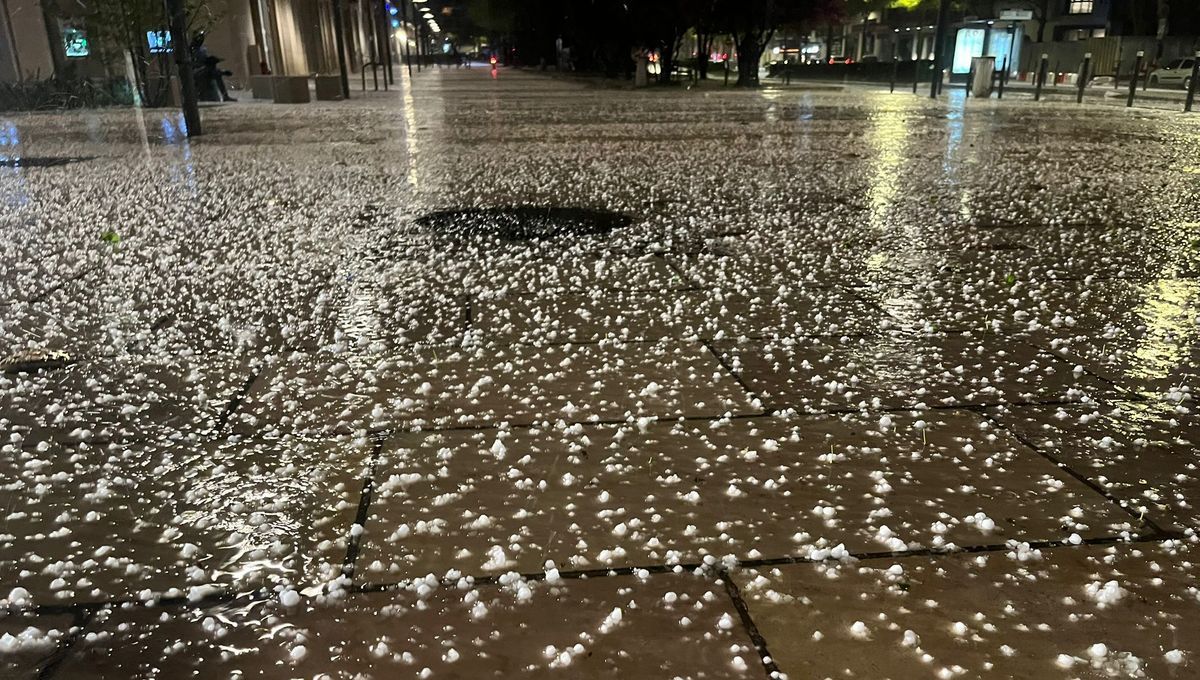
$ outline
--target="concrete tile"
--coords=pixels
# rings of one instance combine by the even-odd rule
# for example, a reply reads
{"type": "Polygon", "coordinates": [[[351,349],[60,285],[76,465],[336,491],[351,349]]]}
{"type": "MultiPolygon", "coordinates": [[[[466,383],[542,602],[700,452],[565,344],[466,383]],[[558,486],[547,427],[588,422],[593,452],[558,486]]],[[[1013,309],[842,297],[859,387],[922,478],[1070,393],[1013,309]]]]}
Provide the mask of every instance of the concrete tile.
{"type": "Polygon", "coordinates": [[[1200,363],[1200,333],[1195,322],[1196,314],[1180,307],[1172,308],[1165,305],[1156,307],[1156,322],[1136,326],[1112,327],[1099,332],[1074,329],[1062,329],[1031,334],[1034,343],[1072,363],[1083,365],[1096,374],[1137,395],[1170,403],[1189,403],[1200,390],[1197,367],[1200,363]]]}
{"type": "Polygon", "coordinates": [[[1200,661],[1200,600],[1196,599],[1194,546],[1175,543],[1056,548],[1035,553],[1019,551],[816,565],[806,564],[747,570],[736,576],[749,610],[773,658],[789,678],[820,677],[921,678],[988,677],[1024,678],[1191,677],[1200,661]],[[1167,659],[1168,652],[1181,651],[1179,664],[1167,659]]]}
{"type": "Polygon", "coordinates": [[[195,674],[256,677],[521,678],[587,677],[592,678],[668,677],[694,680],[761,677],[761,665],[722,585],[701,577],[667,574],[643,580],[624,576],[558,582],[518,582],[509,587],[439,588],[430,592],[379,592],[320,604],[305,600],[289,610],[274,602],[242,603],[207,609],[120,609],[98,615],[86,641],[79,644],[60,668],[65,678],[185,677],[195,674]]]}
{"type": "Polygon", "coordinates": [[[41,441],[95,441],[151,437],[174,439],[214,430],[235,395],[243,389],[254,371],[247,360],[227,355],[131,357],[83,362],[37,372],[0,374],[0,432],[10,433],[32,444],[41,441]]]}
{"type": "Polygon", "coordinates": [[[706,348],[697,343],[661,343],[653,344],[553,345],[542,347],[523,345],[458,348],[420,348],[404,354],[374,357],[353,355],[340,360],[298,354],[271,365],[257,381],[233,418],[235,431],[246,433],[269,431],[319,432],[408,427],[482,426],[547,422],[741,414],[757,412],[748,395],[706,348]]]}
{"type": "Polygon", "coordinates": [[[524,342],[574,342],[608,340],[653,340],[665,338],[686,338],[768,337],[856,332],[877,327],[882,315],[845,288],[819,288],[798,286],[776,290],[736,291],[710,290],[646,293],[620,291],[603,295],[558,295],[516,296],[479,302],[472,324],[486,341],[506,340],[524,342]]]}
{"type": "Polygon", "coordinates": [[[993,413],[1005,427],[1033,446],[1054,456],[1136,510],[1165,527],[1200,529],[1200,454],[1196,451],[1200,440],[1200,426],[1194,417],[1156,402],[1122,402],[1108,405],[1026,406],[997,409],[993,413]]]}
{"type": "Polygon", "coordinates": [[[0,609],[0,675],[15,680],[34,680],[58,647],[63,638],[70,633],[74,625],[74,617],[70,615],[41,615],[31,612],[0,609]]]}
{"type": "Polygon", "coordinates": [[[963,406],[1050,401],[1084,401],[1119,393],[1108,383],[1086,372],[1076,372],[1073,365],[1025,342],[1022,337],[1006,337],[990,334],[881,335],[786,339],[760,343],[714,342],[723,360],[770,409],[795,409],[801,412],[819,412],[831,410],[963,406]]]}
{"type": "Polygon", "coordinates": [[[357,567],[358,577],[374,583],[454,569],[469,574],[541,571],[549,560],[561,568],[595,568],[697,562],[707,555],[745,559],[816,554],[842,544],[852,553],[1066,538],[1074,532],[1088,538],[1134,528],[1134,519],[977,414],[960,411],[937,412],[879,417],[818,417],[612,426],[408,433],[389,439],[376,472],[375,490],[357,567]]]}
{"type": "Polygon", "coordinates": [[[273,582],[320,583],[340,574],[348,535],[356,515],[369,447],[367,442],[288,440],[211,443],[189,442],[157,446],[134,444],[52,446],[41,450],[7,451],[0,464],[0,487],[8,500],[0,543],[0,582],[25,588],[37,604],[100,602],[119,597],[146,599],[155,594],[178,595],[201,593],[213,585],[245,589],[273,582]]]}

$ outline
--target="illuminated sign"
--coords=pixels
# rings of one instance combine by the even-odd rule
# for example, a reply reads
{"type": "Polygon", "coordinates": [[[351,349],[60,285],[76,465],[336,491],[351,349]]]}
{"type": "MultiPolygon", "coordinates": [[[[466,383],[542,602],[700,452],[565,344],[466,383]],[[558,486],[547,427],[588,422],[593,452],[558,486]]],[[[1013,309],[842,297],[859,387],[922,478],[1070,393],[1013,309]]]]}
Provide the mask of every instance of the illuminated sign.
{"type": "Polygon", "coordinates": [[[89,56],[90,52],[90,45],[85,32],[80,29],[68,27],[62,29],[62,33],[66,58],[81,58],[89,56]]]}
{"type": "Polygon", "coordinates": [[[147,41],[150,53],[156,54],[169,52],[173,49],[171,32],[168,30],[160,31],[147,31],[147,41]]]}

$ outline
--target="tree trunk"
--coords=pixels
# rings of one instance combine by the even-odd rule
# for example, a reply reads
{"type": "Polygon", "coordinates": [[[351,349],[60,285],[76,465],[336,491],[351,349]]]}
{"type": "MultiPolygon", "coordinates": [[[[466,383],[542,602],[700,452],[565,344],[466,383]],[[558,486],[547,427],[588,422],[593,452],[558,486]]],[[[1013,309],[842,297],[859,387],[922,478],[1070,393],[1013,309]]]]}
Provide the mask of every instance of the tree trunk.
{"type": "Polygon", "coordinates": [[[675,60],[676,34],[673,32],[669,40],[660,44],[660,71],[658,75],[658,80],[660,84],[671,84],[675,60]]]}
{"type": "Polygon", "coordinates": [[[697,33],[697,67],[699,79],[706,80],[708,76],[709,60],[709,54],[711,50],[711,36],[706,34],[697,33]]]}
{"type": "Polygon", "coordinates": [[[736,41],[736,47],[738,62],[738,73],[737,86],[756,88],[760,85],[759,76],[759,64],[766,40],[760,40],[760,36],[755,32],[751,31],[746,33],[741,39],[736,41]]]}

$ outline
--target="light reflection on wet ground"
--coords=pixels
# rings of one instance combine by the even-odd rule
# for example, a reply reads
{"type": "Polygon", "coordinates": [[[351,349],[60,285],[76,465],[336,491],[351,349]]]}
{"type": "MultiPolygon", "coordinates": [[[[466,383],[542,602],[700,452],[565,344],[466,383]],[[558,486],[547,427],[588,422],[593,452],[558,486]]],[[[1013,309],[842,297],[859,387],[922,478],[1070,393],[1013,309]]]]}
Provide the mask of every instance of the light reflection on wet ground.
{"type": "Polygon", "coordinates": [[[1200,477],[1195,414],[1200,202],[1192,166],[1200,143],[1200,120],[1157,112],[919,97],[855,91],[620,91],[518,72],[427,72],[395,93],[296,107],[249,103],[205,110],[207,137],[187,142],[176,114],[115,111],[10,117],[0,122],[0,154],[75,162],[0,168],[0,358],[0,646],[5,676],[112,677],[363,675],[378,677],[762,677],[764,672],[859,677],[943,675],[1181,677],[1195,675],[1200,477]],[[635,217],[625,227],[538,240],[425,227],[422,214],[527,205],[598,209],[635,217]],[[30,373],[52,351],[69,358],[30,373]]]}

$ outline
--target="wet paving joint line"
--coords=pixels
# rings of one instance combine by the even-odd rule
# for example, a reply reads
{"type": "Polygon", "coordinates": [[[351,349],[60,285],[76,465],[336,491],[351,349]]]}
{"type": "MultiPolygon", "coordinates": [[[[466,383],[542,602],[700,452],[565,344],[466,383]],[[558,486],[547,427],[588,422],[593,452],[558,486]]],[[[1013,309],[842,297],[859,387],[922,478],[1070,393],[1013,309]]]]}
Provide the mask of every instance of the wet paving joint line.
{"type": "Polygon", "coordinates": [[[364,479],[354,525],[352,525],[347,542],[347,549],[343,564],[342,574],[353,582],[355,566],[361,547],[362,538],[365,534],[365,526],[373,496],[374,480],[386,436],[380,435],[373,435],[374,443],[364,479]],[[356,536],[353,530],[353,526],[359,527],[359,531],[356,536]]]}
{"type": "Polygon", "coordinates": [[[701,340],[701,344],[707,349],[726,372],[744,389],[748,396],[762,404],[762,400],[755,390],[751,388],[733,368],[727,362],[713,346],[709,340],[701,340]]]}
{"type": "MultiPolygon", "coordinates": [[[[1151,543],[1180,538],[1177,534],[1153,534],[1132,536],[1103,536],[1084,539],[1077,545],[1064,539],[1052,539],[1025,541],[1014,540],[1001,544],[983,544],[937,548],[922,548],[899,551],[866,551],[850,553],[847,560],[830,557],[820,559],[799,555],[759,558],[738,561],[733,569],[752,569],[764,567],[804,564],[849,564],[857,562],[929,557],[947,557],[1012,551],[1017,543],[1027,544],[1031,549],[1069,549],[1087,546],[1151,543]]],[[[722,571],[727,568],[716,563],[689,562],[674,564],[658,564],[560,571],[558,575],[563,581],[647,574],[651,575],[673,573],[695,573],[699,571],[722,571]]],[[[374,593],[405,589],[415,582],[424,582],[424,578],[415,576],[403,581],[359,584],[350,589],[356,593],[374,593]]],[[[464,575],[474,586],[501,585],[502,574],[487,574],[478,576],[464,575]]],[[[521,580],[536,582],[546,580],[545,572],[526,572],[517,574],[521,580]]],[[[455,587],[459,579],[443,578],[438,580],[443,587],[455,587]]]]}
{"type": "Polygon", "coordinates": [[[698,276],[694,276],[685,271],[682,267],[667,257],[667,255],[672,253],[659,252],[654,255],[675,273],[686,286],[684,290],[709,290],[715,288],[711,286],[705,286],[698,276]]]}
{"type": "Polygon", "coordinates": [[[1086,374],[1112,387],[1118,394],[1120,399],[1141,400],[1141,395],[1134,391],[1092,370],[1084,363],[1074,364],[1071,359],[1067,358],[1050,348],[1040,345],[1029,339],[1013,336],[1017,341],[1027,346],[1050,355],[1060,364],[1068,366],[1073,372],[1075,365],[1082,366],[1086,374]]]}
{"type": "Polygon", "coordinates": [[[62,663],[69,657],[74,646],[85,629],[90,623],[95,614],[95,610],[83,610],[77,609],[72,612],[73,619],[70,631],[59,641],[54,651],[40,663],[36,676],[38,680],[44,680],[55,676],[62,663]]]}
{"type": "Polygon", "coordinates": [[[215,430],[219,439],[229,420],[240,406],[250,391],[255,382],[261,374],[259,371],[253,371],[250,376],[242,387],[231,397],[230,401],[222,412],[218,417],[215,430]]]}
{"type": "Polygon", "coordinates": [[[1178,532],[1166,530],[1162,527],[1148,515],[1136,511],[1130,503],[1116,496],[1086,475],[1079,472],[1059,458],[1037,446],[1019,433],[1006,427],[1003,423],[992,416],[986,415],[991,422],[998,428],[1008,433],[1028,448],[1119,508],[1131,517],[1144,525],[1156,535],[1166,538],[1178,537],[1178,532]]]}
{"type": "MultiPolygon", "coordinates": [[[[16,611],[28,611],[45,616],[69,614],[80,616],[90,616],[100,610],[120,608],[126,606],[200,610],[237,601],[260,601],[273,598],[276,594],[269,587],[240,593],[225,589],[192,599],[186,596],[163,598],[149,602],[127,598],[87,603],[40,605],[16,611]]],[[[849,564],[866,561],[927,557],[946,557],[1011,551],[1017,540],[1002,544],[987,544],[947,548],[926,548],[902,551],[856,552],[841,560],[833,558],[815,559],[802,556],[787,556],[739,561],[734,569],[743,569],[798,564],[849,564]]],[[[563,581],[622,576],[659,575],[670,573],[696,573],[700,571],[711,571],[722,568],[715,564],[691,563],[664,564],[562,571],[558,575],[563,581]]],[[[1091,546],[1146,544],[1178,539],[1181,535],[1173,533],[1132,536],[1106,536],[1083,539],[1079,545],[1062,540],[1024,541],[1032,549],[1070,549],[1091,546]]],[[[362,594],[401,590],[423,578],[414,577],[406,581],[352,585],[348,590],[353,593],[362,594]]],[[[503,574],[490,574],[476,577],[466,576],[475,586],[500,586],[503,574]]],[[[543,581],[547,577],[543,571],[518,574],[521,579],[528,581],[543,581]]],[[[447,587],[456,586],[457,580],[441,579],[440,583],[447,587]]]]}
{"type": "Polygon", "coordinates": [[[782,673],[770,654],[766,641],[754,622],[748,607],[740,592],[734,580],[726,570],[722,569],[717,572],[725,589],[732,602],[741,622],[757,652],[760,660],[768,678],[773,679],[782,677],[782,673]]]}

